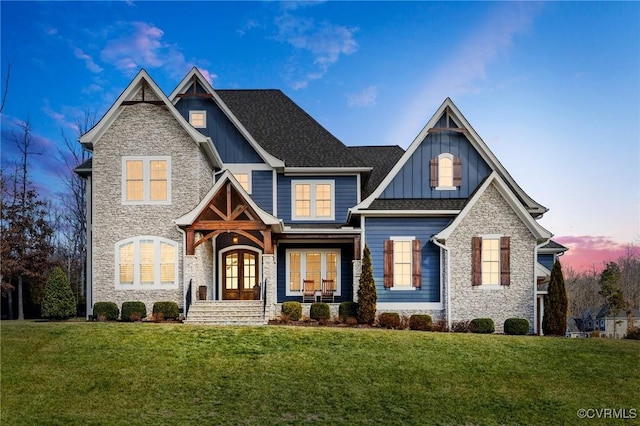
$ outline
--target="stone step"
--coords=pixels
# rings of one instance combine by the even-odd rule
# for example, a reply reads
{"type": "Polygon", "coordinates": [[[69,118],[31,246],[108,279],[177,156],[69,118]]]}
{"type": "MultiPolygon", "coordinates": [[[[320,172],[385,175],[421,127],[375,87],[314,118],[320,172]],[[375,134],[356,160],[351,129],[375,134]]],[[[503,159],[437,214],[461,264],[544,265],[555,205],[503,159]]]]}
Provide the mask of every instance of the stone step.
{"type": "Polygon", "coordinates": [[[267,323],[263,311],[263,301],[197,301],[192,304],[184,322],[190,324],[234,325],[263,325],[267,323]]]}

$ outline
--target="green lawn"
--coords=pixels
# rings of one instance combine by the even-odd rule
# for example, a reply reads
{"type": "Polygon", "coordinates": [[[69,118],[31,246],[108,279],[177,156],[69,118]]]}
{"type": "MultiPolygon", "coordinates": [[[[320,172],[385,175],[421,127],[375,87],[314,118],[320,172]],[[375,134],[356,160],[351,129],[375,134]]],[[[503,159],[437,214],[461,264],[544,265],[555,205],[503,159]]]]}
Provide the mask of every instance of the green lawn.
{"type": "Polygon", "coordinates": [[[582,420],[577,417],[578,408],[637,410],[637,420],[607,420],[603,423],[633,424],[640,421],[640,341],[624,341],[503,336],[339,328],[251,327],[215,327],[144,323],[56,323],[4,321],[1,325],[1,425],[76,425],[307,424],[603,424],[602,420],[582,420]]]}

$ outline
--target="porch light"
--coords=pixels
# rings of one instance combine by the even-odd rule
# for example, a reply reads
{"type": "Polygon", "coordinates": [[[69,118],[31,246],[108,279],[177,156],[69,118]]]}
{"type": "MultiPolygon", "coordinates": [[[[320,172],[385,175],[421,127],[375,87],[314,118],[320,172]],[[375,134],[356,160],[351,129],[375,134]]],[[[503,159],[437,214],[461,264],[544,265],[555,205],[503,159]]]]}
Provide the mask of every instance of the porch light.
{"type": "Polygon", "coordinates": [[[238,244],[239,240],[239,239],[238,235],[234,235],[232,238],[232,243],[234,244],[238,244]]]}

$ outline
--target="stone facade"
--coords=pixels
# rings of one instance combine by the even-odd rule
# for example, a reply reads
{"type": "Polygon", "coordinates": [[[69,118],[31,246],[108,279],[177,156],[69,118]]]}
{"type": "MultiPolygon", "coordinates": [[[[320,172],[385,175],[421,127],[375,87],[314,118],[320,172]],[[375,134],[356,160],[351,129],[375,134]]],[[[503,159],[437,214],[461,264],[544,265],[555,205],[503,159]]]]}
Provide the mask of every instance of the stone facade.
{"type": "Polygon", "coordinates": [[[469,320],[479,317],[491,317],[495,324],[496,332],[502,332],[504,321],[510,317],[526,318],[532,328],[534,324],[534,269],[535,261],[534,256],[536,241],[532,234],[492,183],[480,197],[446,242],[450,256],[450,282],[451,300],[450,313],[452,321],[469,320]],[[472,286],[471,266],[472,268],[471,237],[483,235],[501,235],[510,237],[510,285],[492,287],[482,286],[472,286]]]}
{"type": "MultiPolygon", "coordinates": [[[[122,111],[100,139],[94,144],[93,157],[93,233],[92,274],[94,290],[93,303],[101,301],[112,301],[120,306],[125,301],[144,301],[149,313],[155,301],[177,301],[182,308],[184,291],[183,274],[183,235],[172,221],[194,208],[200,200],[201,191],[199,181],[205,173],[201,170],[203,165],[193,168],[194,159],[202,155],[197,145],[165,107],[144,103],[122,106],[122,111]],[[139,236],[150,236],[166,238],[177,243],[178,261],[177,288],[157,290],[131,290],[116,288],[115,244],[124,239],[139,236]],[[122,201],[122,156],[171,156],[171,203],[167,205],[124,205],[122,201]]],[[[213,172],[209,169],[210,180],[202,185],[210,184],[213,172]]],[[[152,91],[147,90],[146,100],[152,91]]]]}

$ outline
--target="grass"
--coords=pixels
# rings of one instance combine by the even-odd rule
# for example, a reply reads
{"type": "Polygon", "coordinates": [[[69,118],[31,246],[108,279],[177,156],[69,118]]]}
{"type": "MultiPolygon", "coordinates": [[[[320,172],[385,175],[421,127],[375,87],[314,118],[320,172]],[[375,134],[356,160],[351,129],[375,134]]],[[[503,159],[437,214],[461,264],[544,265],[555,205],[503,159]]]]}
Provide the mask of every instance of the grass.
{"type": "Polygon", "coordinates": [[[211,327],[174,324],[122,323],[83,323],[3,322],[1,332],[1,425],[73,425],[258,424],[585,424],[576,414],[580,408],[640,409],[640,342],[599,339],[572,339],[461,334],[363,329],[275,327],[211,327]]]}

